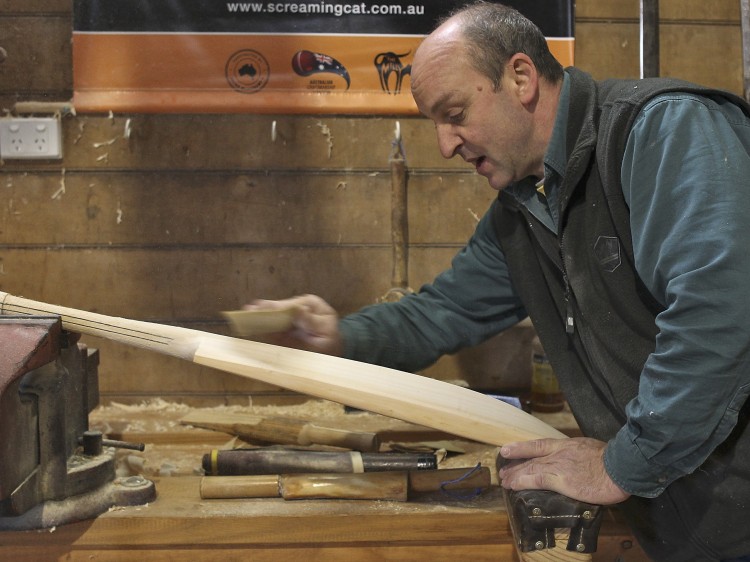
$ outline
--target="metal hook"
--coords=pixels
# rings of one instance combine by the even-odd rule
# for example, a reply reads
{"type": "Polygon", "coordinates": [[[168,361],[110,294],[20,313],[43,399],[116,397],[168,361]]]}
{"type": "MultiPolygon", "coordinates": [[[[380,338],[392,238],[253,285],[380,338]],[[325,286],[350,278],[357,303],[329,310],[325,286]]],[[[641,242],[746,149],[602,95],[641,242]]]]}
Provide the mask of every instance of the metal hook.
{"type": "Polygon", "coordinates": [[[395,140],[398,144],[399,143],[401,142],[401,133],[400,122],[396,120],[395,135],[395,140]]]}
{"type": "Polygon", "coordinates": [[[271,141],[275,143],[277,138],[277,123],[275,119],[272,123],[271,132],[271,141]]]}

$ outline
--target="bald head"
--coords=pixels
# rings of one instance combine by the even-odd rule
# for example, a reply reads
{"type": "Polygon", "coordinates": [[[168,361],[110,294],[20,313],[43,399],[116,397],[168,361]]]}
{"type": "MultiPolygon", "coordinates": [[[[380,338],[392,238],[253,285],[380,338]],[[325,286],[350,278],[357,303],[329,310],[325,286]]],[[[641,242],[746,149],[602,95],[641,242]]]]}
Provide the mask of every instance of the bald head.
{"type": "Polygon", "coordinates": [[[415,54],[413,68],[418,67],[426,54],[434,54],[435,43],[444,42],[454,49],[455,55],[466,56],[466,62],[491,80],[495,87],[499,87],[505,66],[510,58],[517,53],[524,53],[530,58],[540,76],[549,82],[556,83],[562,80],[563,70],[561,65],[550,52],[545,36],[537,26],[515,9],[496,3],[480,1],[469,5],[453,13],[439,23],[438,27],[424,40],[415,54]]]}
{"type": "Polygon", "coordinates": [[[433,74],[428,70],[443,67],[456,58],[464,59],[468,54],[466,50],[460,23],[457,19],[452,18],[437,28],[428,36],[423,41],[415,53],[412,65],[411,82],[412,91],[418,91],[424,81],[429,81],[433,74]],[[429,61],[433,65],[427,65],[429,61]]]}

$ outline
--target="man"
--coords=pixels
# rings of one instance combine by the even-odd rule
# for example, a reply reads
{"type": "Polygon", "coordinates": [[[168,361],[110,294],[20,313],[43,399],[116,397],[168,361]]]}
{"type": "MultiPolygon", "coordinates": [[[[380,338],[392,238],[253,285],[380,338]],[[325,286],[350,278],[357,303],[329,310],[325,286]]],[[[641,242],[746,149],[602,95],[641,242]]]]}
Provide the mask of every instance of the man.
{"type": "MultiPolygon", "coordinates": [[[[504,486],[515,489],[550,489],[589,503],[620,504],[644,548],[656,560],[723,560],[750,555],[750,433],[748,429],[750,378],[750,305],[744,293],[750,274],[750,107],[736,96],[669,79],[596,82],[576,68],[563,69],[548,51],[544,35],[517,11],[495,4],[477,2],[449,17],[420,45],[412,65],[412,91],[420,111],[434,122],[442,156],[464,158],[500,194],[448,271],[402,301],[372,306],[340,320],[329,305],[310,294],[293,299],[304,311],[281,343],[407,370],[422,369],[443,354],[480,342],[530,316],[586,438],[507,443],[500,453],[514,462],[500,472],[504,486]]],[[[290,301],[257,301],[252,307],[287,306],[290,301]]]]}

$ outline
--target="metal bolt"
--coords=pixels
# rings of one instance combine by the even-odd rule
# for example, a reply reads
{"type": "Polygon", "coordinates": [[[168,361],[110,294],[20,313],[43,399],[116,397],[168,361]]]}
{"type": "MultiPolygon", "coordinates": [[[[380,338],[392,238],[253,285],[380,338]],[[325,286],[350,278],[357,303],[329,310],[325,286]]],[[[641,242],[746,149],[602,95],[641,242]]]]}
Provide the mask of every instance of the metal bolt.
{"type": "Polygon", "coordinates": [[[142,486],[147,483],[146,479],[141,476],[135,475],[137,476],[131,476],[120,480],[119,484],[125,487],[138,487],[142,486]]]}
{"type": "Polygon", "coordinates": [[[536,508],[533,508],[532,513],[534,516],[539,516],[542,514],[542,510],[538,507],[534,507],[536,508]]]}
{"type": "Polygon", "coordinates": [[[544,545],[543,541],[537,541],[534,546],[535,546],[535,549],[540,550],[544,549],[544,545]]]}
{"type": "Polygon", "coordinates": [[[576,545],[576,551],[581,553],[585,551],[585,545],[581,543],[580,543],[576,545]]]}
{"type": "Polygon", "coordinates": [[[592,514],[591,511],[587,510],[582,513],[582,518],[586,520],[588,520],[592,518],[592,514]]]}

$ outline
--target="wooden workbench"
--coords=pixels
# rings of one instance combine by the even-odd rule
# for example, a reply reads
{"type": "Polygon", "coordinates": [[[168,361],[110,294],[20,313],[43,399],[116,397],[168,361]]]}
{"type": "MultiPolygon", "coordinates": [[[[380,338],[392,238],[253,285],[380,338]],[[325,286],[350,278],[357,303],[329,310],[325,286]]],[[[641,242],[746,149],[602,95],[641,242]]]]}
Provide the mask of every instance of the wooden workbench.
{"type": "MultiPolygon", "coordinates": [[[[144,506],[114,508],[96,518],[44,530],[0,533],[0,559],[35,562],[64,561],[225,561],[357,561],[408,560],[453,561],[461,559],[503,561],[517,560],[500,488],[494,486],[469,499],[437,493],[403,502],[350,500],[303,500],[263,499],[201,500],[199,493],[201,455],[213,448],[234,445],[227,434],[181,426],[178,420],[188,413],[187,407],[159,404],[148,407],[105,407],[91,414],[92,427],[101,426],[111,438],[133,440],[143,437],[148,444],[145,453],[122,452],[118,465],[118,475],[139,473],[155,482],[158,499],[144,506]]],[[[606,515],[594,561],[638,562],[647,560],[624,524],[610,511],[606,515]]],[[[479,458],[483,465],[492,451],[479,443],[451,441],[474,461],[479,458]]],[[[392,420],[378,420],[392,432],[421,429],[392,420]]],[[[372,425],[368,414],[357,418],[357,424],[372,425]]],[[[459,454],[446,464],[463,462],[459,454]]],[[[422,427],[429,439],[439,437],[422,427]]]]}

